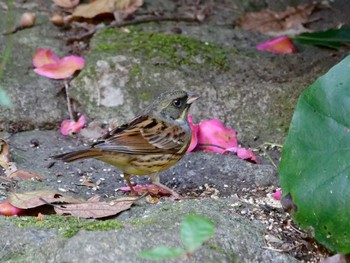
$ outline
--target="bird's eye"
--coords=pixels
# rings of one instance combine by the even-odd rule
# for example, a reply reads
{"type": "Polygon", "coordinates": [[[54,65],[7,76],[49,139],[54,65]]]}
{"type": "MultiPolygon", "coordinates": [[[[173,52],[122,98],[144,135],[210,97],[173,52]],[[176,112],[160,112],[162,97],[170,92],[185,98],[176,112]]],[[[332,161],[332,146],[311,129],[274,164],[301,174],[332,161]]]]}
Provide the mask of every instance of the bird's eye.
{"type": "Polygon", "coordinates": [[[176,99],[172,101],[173,106],[178,107],[176,108],[180,108],[182,104],[182,101],[178,99],[176,99]]]}

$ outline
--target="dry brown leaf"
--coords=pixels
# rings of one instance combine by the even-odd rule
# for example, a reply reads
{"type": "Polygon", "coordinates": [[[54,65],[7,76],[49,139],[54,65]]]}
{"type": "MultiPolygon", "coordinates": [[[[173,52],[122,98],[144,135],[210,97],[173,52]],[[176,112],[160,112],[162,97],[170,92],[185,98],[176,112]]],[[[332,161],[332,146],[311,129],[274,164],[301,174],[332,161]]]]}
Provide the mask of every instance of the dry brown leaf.
{"type": "Polygon", "coordinates": [[[16,207],[23,209],[27,209],[36,207],[50,203],[50,204],[61,203],[77,203],[81,202],[81,200],[55,192],[48,190],[38,190],[38,191],[19,193],[13,192],[9,194],[8,199],[11,204],[16,207]]]}
{"type": "Polygon", "coordinates": [[[255,31],[262,33],[267,33],[274,32],[285,31],[293,29],[297,29],[303,26],[308,21],[309,17],[313,12],[315,8],[318,4],[308,4],[306,5],[302,5],[295,7],[288,7],[285,11],[278,13],[268,9],[263,10],[259,12],[254,12],[248,13],[240,17],[236,20],[236,24],[240,27],[246,30],[255,31]]]}
{"type": "Polygon", "coordinates": [[[9,177],[14,179],[29,180],[35,179],[36,180],[41,181],[43,180],[43,176],[38,174],[32,173],[25,171],[21,170],[17,170],[13,172],[9,175],[9,177]]]}
{"type": "Polygon", "coordinates": [[[126,199],[122,199],[116,200],[112,202],[95,202],[87,201],[73,204],[57,205],[54,208],[56,213],[60,215],[70,215],[85,218],[101,218],[110,216],[115,215],[121,212],[130,208],[134,202],[138,200],[138,197],[130,198],[126,199]]]}
{"type": "Polygon", "coordinates": [[[118,12],[123,13],[125,16],[134,12],[143,4],[143,0],[97,0],[88,4],[82,4],[76,7],[72,15],[75,17],[92,18],[98,15],[106,13],[111,13],[118,12]]]}
{"type": "Polygon", "coordinates": [[[6,169],[9,167],[10,158],[9,151],[9,146],[7,142],[3,139],[0,139],[0,166],[6,169]]]}
{"type": "Polygon", "coordinates": [[[79,0],[53,0],[54,3],[58,6],[66,9],[70,9],[75,7],[79,4],[79,0]]]}
{"type": "Polygon", "coordinates": [[[18,169],[15,162],[11,162],[10,159],[9,146],[7,142],[3,139],[0,139],[0,166],[4,168],[5,170],[4,172],[8,178],[17,179],[28,180],[35,179],[40,181],[44,178],[41,175],[28,172],[21,170],[18,169]]]}

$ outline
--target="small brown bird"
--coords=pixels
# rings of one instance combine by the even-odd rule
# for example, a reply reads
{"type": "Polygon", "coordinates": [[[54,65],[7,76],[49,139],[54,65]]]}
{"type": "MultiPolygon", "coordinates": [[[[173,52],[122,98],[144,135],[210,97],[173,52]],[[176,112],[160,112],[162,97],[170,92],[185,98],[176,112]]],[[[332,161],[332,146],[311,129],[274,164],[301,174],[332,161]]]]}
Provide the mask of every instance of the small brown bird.
{"type": "Polygon", "coordinates": [[[175,197],[180,197],[177,193],[160,183],[158,172],[165,170],[175,164],[183,157],[191,142],[191,129],[187,119],[188,112],[191,105],[199,96],[194,93],[177,90],[163,93],[140,115],[136,117],[128,123],[120,126],[114,129],[100,138],[87,149],[71,152],[55,156],[53,158],[68,162],[86,158],[94,158],[115,166],[124,172],[125,179],[132,192],[135,193],[130,180],[131,175],[149,175],[153,184],[158,186],[168,191],[175,197]]]}

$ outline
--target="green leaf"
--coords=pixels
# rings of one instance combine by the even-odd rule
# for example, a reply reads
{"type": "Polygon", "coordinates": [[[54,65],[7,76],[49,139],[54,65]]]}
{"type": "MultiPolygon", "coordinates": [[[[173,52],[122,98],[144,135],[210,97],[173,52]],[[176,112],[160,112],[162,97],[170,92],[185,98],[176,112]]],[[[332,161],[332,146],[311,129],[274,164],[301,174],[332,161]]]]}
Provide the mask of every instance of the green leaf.
{"type": "Polygon", "coordinates": [[[181,222],[181,238],[184,245],[187,251],[191,253],[192,252],[203,244],[204,241],[211,237],[214,233],[214,229],[215,227],[213,222],[206,218],[202,216],[198,215],[189,215],[181,222]]]}
{"type": "Polygon", "coordinates": [[[325,31],[321,32],[307,33],[303,33],[292,38],[295,40],[303,44],[306,44],[322,46],[333,48],[337,48],[343,45],[347,45],[350,44],[350,28],[342,28],[338,29],[332,29],[325,31]]]}
{"type": "Polygon", "coordinates": [[[12,103],[10,98],[9,98],[7,94],[4,90],[0,88],[0,105],[3,105],[8,107],[12,107],[12,103]]]}
{"type": "Polygon", "coordinates": [[[139,253],[138,256],[145,259],[156,260],[171,259],[185,254],[185,252],[183,249],[176,247],[177,248],[173,248],[161,245],[156,247],[151,250],[144,250],[139,253]]]}
{"type": "Polygon", "coordinates": [[[280,181],[284,197],[289,194],[297,208],[292,216],[298,224],[307,231],[311,230],[318,241],[333,251],[343,254],[350,254],[350,55],[331,69],[327,74],[321,77],[306,90],[300,96],[283,149],[279,170],[280,181]]]}

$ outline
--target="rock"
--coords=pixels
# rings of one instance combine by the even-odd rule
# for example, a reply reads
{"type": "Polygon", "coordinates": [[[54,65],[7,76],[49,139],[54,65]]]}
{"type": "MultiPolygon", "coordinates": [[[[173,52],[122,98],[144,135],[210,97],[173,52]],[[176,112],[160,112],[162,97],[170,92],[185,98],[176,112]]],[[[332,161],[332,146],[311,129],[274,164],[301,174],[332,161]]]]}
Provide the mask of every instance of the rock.
{"type": "MultiPolygon", "coordinates": [[[[0,39],[0,46],[8,48],[10,52],[2,76],[0,71],[0,88],[4,89],[13,102],[13,108],[10,109],[0,106],[0,130],[13,131],[18,131],[36,128],[54,128],[67,114],[67,110],[64,98],[63,96],[58,96],[59,90],[63,87],[62,83],[58,81],[54,81],[38,75],[33,70],[32,61],[35,51],[40,48],[47,48],[52,50],[59,56],[68,54],[67,48],[57,39],[58,32],[52,28],[54,27],[48,20],[47,16],[38,12],[35,26],[34,27],[19,31],[12,35],[2,36],[0,39]]],[[[16,23],[21,15],[29,8],[36,9],[38,4],[34,3],[20,6],[15,5],[14,11],[15,19],[14,23],[16,23]]],[[[11,13],[0,8],[0,17],[9,17],[11,13]]],[[[0,23],[0,33],[7,31],[7,23],[0,23]]],[[[5,49],[0,49],[0,57],[5,59],[5,49]]]]}
{"type": "MultiPolygon", "coordinates": [[[[87,198],[96,193],[103,196],[113,196],[117,188],[125,185],[125,181],[120,177],[121,171],[112,166],[93,159],[80,160],[75,162],[66,164],[57,160],[53,166],[48,165],[54,161],[49,156],[86,147],[82,141],[65,137],[54,131],[32,131],[14,134],[9,141],[10,147],[18,168],[45,176],[43,182],[36,186],[31,184],[29,189],[42,188],[46,185],[56,189],[61,188],[71,191],[87,198]],[[103,179],[97,192],[80,185],[82,176],[89,178],[94,182],[103,179]],[[30,142],[34,139],[38,140],[39,146],[33,148],[30,142]]],[[[167,185],[182,194],[190,192],[203,192],[207,186],[218,191],[217,195],[223,197],[234,195],[242,189],[254,189],[259,187],[278,186],[277,170],[271,164],[253,164],[240,159],[234,154],[223,155],[198,151],[186,155],[179,163],[160,174],[162,183],[167,185]]],[[[148,183],[147,176],[138,177],[134,176],[132,180],[141,184],[148,183]]],[[[21,185],[20,191],[28,191],[28,185],[21,185]]]]}
{"type": "Polygon", "coordinates": [[[71,95],[82,105],[81,110],[93,119],[104,119],[115,118],[122,123],[139,113],[158,94],[167,90],[178,89],[192,90],[202,95],[192,108],[192,113],[197,121],[214,118],[222,120],[227,125],[237,130],[241,142],[252,144],[253,140],[258,139],[254,144],[267,141],[281,142],[286,134],[298,95],[338,60],[342,53],[334,57],[328,51],[312,47],[299,47],[299,53],[292,55],[275,55],[264,52],[256,51],[254,45],[268,39],[255,33],[213,26],[199,26],[180,24],[184,36],[169,34],[170,26],[166,24],[158,27],[146,27],[147,32],[131,28],[129,33],[114,29],[103,30],[94,36],[91,42],[91,50],[87,57],[87,66],[74,81],[71,95]],[[243,42],[249,39],[249,45],[243,42]]]}
{"type": "MultiPolygon", "coordinates": [[[[258,223],[253,223],[233,212],[231,205],[237,200],[229,198],[224,200],[188,200],[180,202],[166,202],[153,205],[147,204],[134,206],[127,213],[123,213],[116,218],[122,222],[124,227],[105,231],[88,231],[82,230],[69,239],[58,235],[56,227],[51,230],[43,230],[31,227],[19,229],[12,224],[10,219],[0,218],[0,229],[2,234],[0,238],[0,244],[5,244],[7,249],[0,250],[0,257],[7,262],[57,262],[146,262],[138,257],[138,253],[145,249],[150,249],[159,245],[164,245],[172,247],[183,247],[180,237],[180,222],[186,215],[196,213],[207,217],[213,221],[216,227],[214,236],[207,241],[191,255],[190,261],[195,262],[299,262],[286,254],[264,248],[265,244],[263,239],[264,233],[264,226],[258,223]]],[[[171,260],[165,262],[189,262],[185,257],[171,260]]],[[[43,220],[50,220],[49,217],[43,220]]]]}

